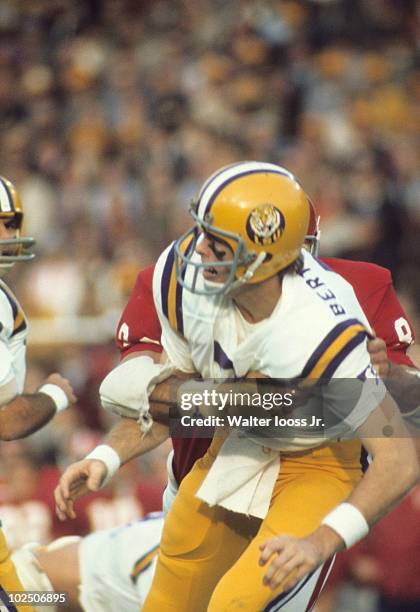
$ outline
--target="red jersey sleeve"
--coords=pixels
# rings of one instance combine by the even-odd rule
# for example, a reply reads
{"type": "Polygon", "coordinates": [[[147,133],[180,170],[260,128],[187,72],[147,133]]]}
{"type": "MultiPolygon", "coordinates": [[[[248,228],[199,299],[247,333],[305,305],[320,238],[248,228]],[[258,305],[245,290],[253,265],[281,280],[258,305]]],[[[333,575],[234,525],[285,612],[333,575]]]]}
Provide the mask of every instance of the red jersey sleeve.
{"type": "Polygon", "coordinates": [[[157,352],[162,352],[162,347],[160,342],[161,336],[161,329],[157,314],[155,309],[153,297],[153,278],[154,266],[150,266],[139,273],[134,287],[122,314],[116,330],[115,340],[122,357],[136,351],[147,350],[157,352]]]}
{"type": "Polygon", "coordinates": [[[386,343],[390,360],[399,364],[415,367],[406,353],[407,349],[414,341],[414,330],[399,300],[393,287],[391,274],[388,269],[366,262],[360,262],[331,258],[322,258],[323,262],[346,279],[353,286],[356,296],[377,336],[383,339],[386,343]]]}

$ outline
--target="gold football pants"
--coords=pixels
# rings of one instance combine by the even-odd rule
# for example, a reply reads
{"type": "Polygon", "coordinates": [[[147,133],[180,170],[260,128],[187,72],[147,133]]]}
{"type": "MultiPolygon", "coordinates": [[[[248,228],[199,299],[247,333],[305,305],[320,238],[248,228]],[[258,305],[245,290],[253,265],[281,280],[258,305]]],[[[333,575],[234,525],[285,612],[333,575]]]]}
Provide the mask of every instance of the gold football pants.
{"type": "Polygon", "coordinates": [[[334,443],[304,452],[281,454],[281,465],[266,518],[262,521],[231,512],[217,506],[211,508],[196,498],[195,494],[210,468],[223,440],[215,438],[206,455],[196,462],[191,472],[184,480],[165,522],[159,558],[151,590],[142,612],[234,612],[255,612],[271,608],[270,603],[277,601],[282,592],[281,586],[274,592],[261,582],[267,567],[259,566],[259,543],[282,533],[303,538],[317,528],[325,515],[348,496],[361,476],[360,459],[360,443],[356,441],[334,443]]]}

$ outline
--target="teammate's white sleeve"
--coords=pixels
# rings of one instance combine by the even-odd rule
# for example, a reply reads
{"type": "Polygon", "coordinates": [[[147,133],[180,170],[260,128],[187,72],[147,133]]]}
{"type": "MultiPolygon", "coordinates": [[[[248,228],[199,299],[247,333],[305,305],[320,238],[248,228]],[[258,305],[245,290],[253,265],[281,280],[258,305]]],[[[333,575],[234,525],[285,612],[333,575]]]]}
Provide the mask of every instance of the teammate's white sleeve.
{"type": "Polygon", "coordinates": [[[4,385],[10,382],[11,379],[14,378],[13,363],[13,358],[6,344],[0,339],[0,386],[4,385]]]}
{"type": "Polygon", "coordinates": [[[13,366],[13,358],[6,344],[0,339],[0,406],[8,402],[16,396],[18,392],[18,385],[13,366]]]}

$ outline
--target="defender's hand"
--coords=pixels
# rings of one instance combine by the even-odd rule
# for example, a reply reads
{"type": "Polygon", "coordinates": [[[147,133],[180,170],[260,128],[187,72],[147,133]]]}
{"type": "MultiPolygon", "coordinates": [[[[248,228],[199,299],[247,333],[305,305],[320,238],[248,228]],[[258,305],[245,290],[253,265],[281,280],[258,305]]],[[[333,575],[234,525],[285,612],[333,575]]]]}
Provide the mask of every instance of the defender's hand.
{"type": "Polygon", "coordinates": [[[64,520],[67,518],[76,518],[76,514],[74,508],[74,501],[86,494],[98,490],[103,482],[107,474],[107,469],[103,461],[95,459],[84,459],[69,466],[62,475],[54,493],[56,505],[56,513],[59,519],[64,520]]]}
{"type": "Polygon", "coordinates": [[[376,370],[378,374],[381,378],[385,378],[389,375],[390,371],[390,363],[387,354],[387,350],[385,341],[380,338],[376,337],[368,342],[367,348],[370,355],[371,363],[376,370]]]}

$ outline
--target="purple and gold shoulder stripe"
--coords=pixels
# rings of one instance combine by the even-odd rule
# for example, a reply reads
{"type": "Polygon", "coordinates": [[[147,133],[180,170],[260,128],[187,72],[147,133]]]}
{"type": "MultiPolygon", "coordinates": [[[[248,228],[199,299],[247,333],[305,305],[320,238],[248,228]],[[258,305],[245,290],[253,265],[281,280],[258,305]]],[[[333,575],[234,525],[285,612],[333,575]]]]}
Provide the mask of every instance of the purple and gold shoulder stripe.
{"type": "Polygon", "coordinates": [[[338,368],[353,350],[367,338],[369,334],[365,326],[356,319],[349,319],[338,324],[331,330],[314,351],[308,360],[302,372],[301,376],[309,382],[316,383],[320,378],[324,381],[331,379],[338,368]]]}

